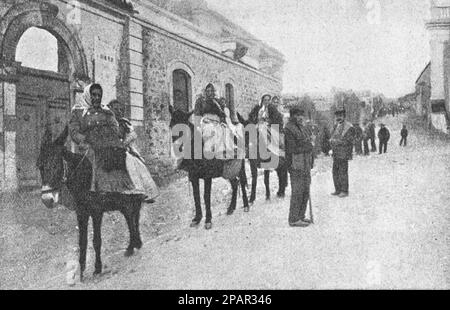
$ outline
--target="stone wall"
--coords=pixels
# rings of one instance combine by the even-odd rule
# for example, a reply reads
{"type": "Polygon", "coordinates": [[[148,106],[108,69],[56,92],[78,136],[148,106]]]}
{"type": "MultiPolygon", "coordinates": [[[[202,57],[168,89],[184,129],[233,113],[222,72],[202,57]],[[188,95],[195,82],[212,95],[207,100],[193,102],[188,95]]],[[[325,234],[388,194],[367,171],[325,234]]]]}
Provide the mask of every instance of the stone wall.
{"type": "Polygon", "coordinates": [[[145,140],[139,144],[147,161],[151,163],[153,174],[162,175],[169,173],[174,163],[170,157],[170,142],[171,138],[169,127],[170,116],[168,108],[171,103],[171,76],[178,63],[181,69],[188,68],[191,76],[192,92],[192,103],[194,104],[197,97],[208,83],[213,83],[217,91],[217,95],[221,97],[225,95],[225,84],[230,83],[234,86],[236,110],[246,117],[254,105],[258,103],[264,93],[280,94],[282,89],[281,82],[261,74],[254,70],[224,58],[202,50],[175,38],[162,34],[151,29],[143,29],[144,71],[144,114],[145,140]]]}

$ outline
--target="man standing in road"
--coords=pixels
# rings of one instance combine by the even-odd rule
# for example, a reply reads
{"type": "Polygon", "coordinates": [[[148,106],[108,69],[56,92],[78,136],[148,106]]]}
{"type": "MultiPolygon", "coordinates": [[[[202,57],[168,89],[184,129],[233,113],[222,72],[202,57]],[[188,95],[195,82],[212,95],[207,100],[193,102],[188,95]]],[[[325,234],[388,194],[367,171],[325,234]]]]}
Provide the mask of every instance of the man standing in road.
{"type": "Polygon", "coordinates": [[[377,151],[375,137],[376,137],[375,130],[375,125],[372,120],[369,125],[369,136],[371,148],[371,152],[375,152],[377,151]]]}
{"type": "Polygon", "coordinates": [[[354,143],[355,149],[355,153],[358,155],[362,155],[363,153],[362,147],[363,137],[363,130],[359,124],[360,123],[356,123],[354,124],[355,132],[355,139],[354,143]]]}
{"type": "Polygon", "coordinates": [[[370,154],[369,144],[370,134],[370,130],[369,125],[367,121],[364,121],[363,126],[363,142],[364,156],[369,156],[370,154]]]}
{"type": "Polygon", "coordinates": [[[388,142],[390,138],[390,133],[386,126],[383,124],[380,125],[381,128],[378,133],[379,143],[379,154],[385,153],[387,152],[387,148],[388,142]]]}
{"type": "Polygon", "coordinates": [[[290,110],[290,118],[285,128],[285,139],[286,157],[288,164],[291,181],[291,188],[292,192],[290,204],[289,223],[290,227],[306,227],[312,224],[310,220],[305,219],[305,215],[308,202],[310,198],[311,172],[313,164],[313,153],[312,134],[308,128],[304,124],[304,111],[298,107],[292,107],[290,110]]]}
{"type": "Polygon", "coordinates": [[[336,111],[336,124],[330,141],[333,154],[333,178],[335,189],[335,191],[332,195],[342,198],[348,197],[349,191],[348,162],[352,159],[353,145],[355,134],[355,130],[351,123],[347,122],[345,119],[346,113],[344,109],[340,111],[336,111]]]}
{"type": "Polygon", "coordinates": [[[405,146],[406,148],[407,144],[408,130],[407,131],[406,125],[403,125],[403,127],[401,131],[401,137],[400,146],[405,146]]]}

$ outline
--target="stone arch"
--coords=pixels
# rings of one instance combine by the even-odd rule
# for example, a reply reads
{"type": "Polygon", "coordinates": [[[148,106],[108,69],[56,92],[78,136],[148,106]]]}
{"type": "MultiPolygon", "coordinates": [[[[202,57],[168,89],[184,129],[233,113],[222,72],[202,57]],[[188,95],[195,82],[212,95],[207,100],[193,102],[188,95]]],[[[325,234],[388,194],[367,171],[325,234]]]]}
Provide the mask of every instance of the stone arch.
{"type": "Polygon", "coordinates": [[[182,61],[178,60],[175,60],[168,63],[167,67],[166,76],[167,80],[168,92],[170,100],[170,105],[174,105],[173,86],[174,88],[173,81],[173,72],[177,70],[182,70],[188,74],[191,80],[191,88],[189,101],[192,109],[195,103],[194,93],[195,93],[194,89],[194,85],[196,85],[195,73],[192,69],[191,66],[182,61]]]}
{"type": "Polygon", "coordinates": [[[41,28],[48,31],[58,39],[62,44],[68,57],[71,73],[70,79],[74,79],[88,76],[88,69],[86,57],[80,40],[75,34],[70,31],[66,24],[57,17],[59,11],[57,6],[44,2],[29,1],[13,6],[3,17],[0,21],[0,53],[5,62],[12,63],[15,61],[16,48],[19,41],[24,32],[31,27],[41,28]]]}

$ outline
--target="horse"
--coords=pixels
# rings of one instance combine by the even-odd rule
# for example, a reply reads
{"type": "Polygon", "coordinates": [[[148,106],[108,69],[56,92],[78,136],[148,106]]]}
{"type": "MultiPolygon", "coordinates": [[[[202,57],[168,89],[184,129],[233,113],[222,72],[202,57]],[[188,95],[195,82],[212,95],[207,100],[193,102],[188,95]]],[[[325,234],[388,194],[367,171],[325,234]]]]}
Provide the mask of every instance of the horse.
{"type": "MultiPolygon", "coordinates": [[[[206,213],[205,224],[205,229],[209,231],[212,227],[211,199],[212,179],[224,177],[224,173],[228,168],[227,163],[233,162],[235,172],[231,174],[236,176],[229,179],[232,189],[232,197],[231,202],[227,210],[227,215],[232,215],[236,209],[238,188],[240,185],[242,192],[242,196],[244,208],[244,212],[249,212],[249,204],[246,190],[247,184],[247,180],[245,172],[245,159],[234,159],[230,161],[226,161],[218,159],[195,159],[193,155],[194,151],[194,137],[196,129],[189,119],[194,111],[187,113],[180,110],[175,110],[170,106],[169,111],[171,116],[170,127],[172,129],[177,125],[186,125],[189,131],[191,144],[192,156],[190,159],[183,159],[182,170],[188,171],[188,176],[193,188],[193,192],[195,207],[195,216],[190,225],[193,228],[198,227],[203,218],[200,197],[200,189],[199,187],[200,179],[204,179],[204,197],[206,213]]],[[[174,142],[182,136],[172,133],[172,134],[172,141],[174,142]]]]}
{"type": "MultiPolygon", "coordinates": [[[[288,185],[288,169],[285,157],[272,154],[270,155],[273,156],[277,156],[277,165],[275,168],[279,182],[277,197],[281,198],[285,198],[285,191],[288,185]]],[[[249,161],[251,170],[252,182],[251,194],[250,199],[250,203],[253,204],[256,199],[256,192],[258,175],[258,171],[261,167],[261,163],[267,161],[260,157],[260,152],[258,151],[256,158],[252,158],[248,153],[246,157],[249,161]]],[[[250,114],[248,120],[245,120],[238,112],[237,115],[239,122],[245,126],[258,124],[256,107],[250,114]]],[[[271,200],[270,177],[271,170],[265,169],[264,172],[264,181],[266,193],[266,200],[271,200]]],[[[247,146],[250,146],[250,136],[247,131],[245,137],[247,146]]],[[[258,137],[256,146],[259,151],[261,141],[258,137]]],[[[269,113],[269,118],[276,118],[273,113],[269,113]]],[[[279,121],[274,120],[275,123],[282,123],[282,119],[279,121]]]]}
{"type": "Polygon", "coordinates": [[[46,208],[53,209],[58,203],[60,197],[59,193],[65,185],[73,198],[79,231],[79,253],[80,281],[83,281],[83,274],[86,268],[86,256],[89,218],[92,217],[93,227],[93,243],[95,251],[95,267],[94,276],[100,275],[102,271],[101,250],[101,226],[104,212],[119,211],[123,214],[126,220],[130,237],[129,244],[125,252],[126,257],[132,256],[135,249],[141,249],[143,244],[140,235],[139,226],[140,212],[144,196],[138,195],[127,195],[116,193],[100,193],[90,192],[92,173],[92,164],[85,156],[67,151],[65,145],[68,135],[68,125],[62,132],[53,142],[51,133],[47,128],[42,141],[37,166],[40,172],[42,187],[41,199],[46,208]]]}

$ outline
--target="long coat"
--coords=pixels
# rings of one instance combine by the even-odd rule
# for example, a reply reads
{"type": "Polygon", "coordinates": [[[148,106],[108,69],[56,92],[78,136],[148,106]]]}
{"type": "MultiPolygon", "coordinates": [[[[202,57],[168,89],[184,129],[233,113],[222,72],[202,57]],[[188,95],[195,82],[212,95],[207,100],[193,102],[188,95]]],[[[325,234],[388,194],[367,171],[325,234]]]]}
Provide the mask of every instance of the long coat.
{"type": "Polygon", "coordinates": [[[349,122],[345,121],[343,123],[335,126],[333,131],[332,136],[330,141],[333,153],[333,157],[337,159],[346,160],[351,160],[353,156],[353,147],[355,136],[355,128],[349,122]]]}
{"type": "Polygon", "coordinates": [[[305,126],[298,125],[294,119],[290,119],[286,125],[284,129],[285,135],[285,144],[286,160],[290,171],[291,170],[302,170],[307,171],[312,169],[313,163],[313,151],[312,134],[310,130],[305,126]],[[299,159],[300,159],[300,162],[294,162],[299,159]]]}
{"type": "Polygon", "coordinates": [[[389,130],[385,127],[383,127],[379,130],[378,135],[379,141],[384,142],[388,142],[390,138],[390,134],[389,130]]]}
{"type": "Polygon", "coordinates": [[[102,192],[131,193],[134,187],[126,170],[126,149],[119,136],[119,125],[113,112],[105,108],[96,109],[91,107],[87,109],[75,109],[72,114],[69,124],[69,132],[72,139],[77,145],[83,142],[87,143],[90,148],[88,153],[88,157],[92,162],[94,171],[93,175],[91,191],[102,192]]]}

